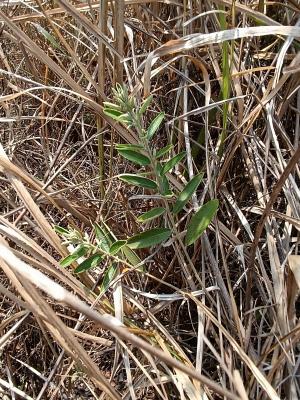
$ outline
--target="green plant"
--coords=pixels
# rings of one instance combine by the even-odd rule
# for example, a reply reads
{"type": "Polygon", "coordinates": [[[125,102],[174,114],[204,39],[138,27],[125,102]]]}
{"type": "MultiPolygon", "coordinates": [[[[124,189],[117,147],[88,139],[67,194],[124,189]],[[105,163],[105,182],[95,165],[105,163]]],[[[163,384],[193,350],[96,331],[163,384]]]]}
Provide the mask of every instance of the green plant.
{"type": "MultiPolygon", "coordinates": [[[[230,96],[231,69],[231,64],[230,53],[232,53],[232,49],[228,41],[225,41],[222,45],[222,88],[221,86],[222,92],[222,99],[227,100],[230,96]]],[[[227,137],[228,120],[229,112],[229,103],[225,102],[223,106],[222,131],[219,138],[219,148],[218,152],[219,156],[222,156],[224,149],[224,143],[227,137]]],[[[219,18],[221,29],[224,30],[228,29],[228,23],[227,25],[226,15],[220,12],[219,18]]]]}
{"type": "MultiPolygon", "coordinates": [[[[148,221],[161,216],[165,214],[169,214],[165,221],[172,221],[175,215],[179,213],[185,206],[197,189],[203,178],[202,174],[196,175],[186,186],[176,199],[171,190],[171,186],[168,177],[168,173],[180,162],[185,158],[186,152],[181,152],[166,160],[164,158],[169,155],[173,148],[173,144],[169,144],[163,148],[157,151],[152,140],[162,124],[165,116],[163,112],[159,113],[151,122],[146,129],[143,116],[146,113],[152,101],[152,96],[150,96],[142,103],[141,107],[137,107],[135,98],[129,94],[127,88],[119,84],[113,89],[114,97],[114,103],[104,102],[104,113],[113,119],[127,126],[135,129],[138,135],[139,141],[138,145],[122,144],[116,146],[118,153],[123,157],[137,165],[141,169],[135,174],[121,174],[120,179],[130,184],[142,187],[146,189],[154,191],[161,196],[162,206],[154,208],[138,218],[139,222],[148,221]],[[174,203],[175,198],[175,204],[171,208],[169,203],[174,203]]],[[[186,245],[193,244],[199,237],[207,227],[217,212],[218,204],[218,200],[213,200],[202,207],[192,218],[187,230],[186,239],[186,245]]],[[[169,227],[156,228],[138,235],[128,240],[128,244],[135,242],[138,237],[139,247],[150,247],[167,239],[172,233],[174,226],[169,222],[169,227]]]]}
{"type": "MultiPolygon", "coordinates": [[[[153,143],[153,139],[163,122],[165,116],[162,111],[152,120],[146,129],[143,117],[152,101],[152,96],[148,97],[139,108],[136,103],[135,98],[129,94],[127,88],[117,84],[116,89],[113,89],[114,102],[104,102],[104,113],[111,118],[126,126],[136,130],[139,140],[137,144],[117,144],[115,148],[121,156],[135,165],[137,173],[123,174],[119,175],[119,179],[131,185],[143,188],[153,193],[159,200],[160,204],[138,217],[137,222],[145,223],[163,217],[164,226],[159,226],[142,232],[124,240],[118,240],[107,226],[101,227],[97,223],[94,227],[97,240],[96,246],[92,244],[87,237],[74,230],[70,231],[57,227],[58,232],[63,235],[67,241],[77,245],[72,253],[60,262],[62,266],[68,266],[83,256],[88,257],[75,268],[75,273],[80,273],[96,266],[106,257],[120,257],[126,260],[130,264],[137,265],[140,261],[134,250],[155,246],[169,239],[175,233],[175,218],[182,211],[197,189],[203,178],[203,174],[199,174],[192,178],[176,197],[172,191],[168,175],[177,164],[184,160],[186,153],[182,152],[169,156],[174,147],[170,144],[157,151],[153,143]]],[[[218,200],[212,200],[205,204],[192,216],[187,229],[185,240],[185,246],[193,244],[200,236],[208,226],[216,214],[218,207],[218,200]]]]}

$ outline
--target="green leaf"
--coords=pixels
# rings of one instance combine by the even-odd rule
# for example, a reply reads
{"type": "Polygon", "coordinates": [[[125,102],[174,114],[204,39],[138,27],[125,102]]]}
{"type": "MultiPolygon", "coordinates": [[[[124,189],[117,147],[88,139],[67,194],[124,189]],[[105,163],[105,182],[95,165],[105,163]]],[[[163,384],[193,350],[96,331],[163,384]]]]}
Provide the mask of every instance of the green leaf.
{"type": "Polygon", "coordinates": [[[171,233],[171,230],[167,228],[155,228],[134,236],[127,240],[127,246],[133,249],[147,248],[158,244],[166,240],[170,237],[171,233]]]}
{"type": "Polygon", "coordinates": [[[109,287],[110,284],[114,278],[116,274],[117,268],[117,264],[115,263],[113,263],[107,270],[104,275],[103,281],[100,288],[100,291],[102,294],[106,292],[109,287]]]}
{"type": "Polygon", "coordinates": [[[66,235],[69,234],[69,230],[66,229],[60,226],[56,225],[54,225],[54,230],[58,233],[62,235],[66,235]]]}
{"type": "Polygon", "coordinates": [[[214,217],[218,209],[219,204],[219,200],[211,200],[205,204],[195,213],[191,219],[190,223],[189,223],[185,239],[185,244],[190,245],[194,243],[201,235],[206,229],[209,225],[214,217]]]}
{"type": "Polygon", "coordinates": [[[139,115],[141,115],[146,112],[153,99],[153,97],[151,94],[150,96],[146,98],[142,104],[142,105],[139,111],[139,115]]]}
{"type": "Polygon", "coordinates": [[[101,221],[101,224],[102,230],[110,242],[110,245],[112,245],[117,239],[110,227],[103,221],[101,221]]]}
{"type": "MultiPolygon", "coordinates": [[[[135,252],[132,250],[126,245],[125,245],[122,250],[126,259],[131,265],[135,266],[141,263],[141,259],[137,256],[135,252]]],[[[143,270],[144,266],[142,265],[137,269],[139,270],[143,270]]]]}
{"type": "Polygon", "coordinates": [[[60,265],[63,267],[67,267],[69,266],[79,258],[83,256],[88,252],[88,248],[82,245],[80,245],[75,249],[73,253],[69,255],[60,261],[60,265]]]}
{"type": "Polygon", "coordinates": [[[80,264],[78,266],[74,271],[74,273],[78,274],[88,270],[95,267],[101,262],[103,258],[102,256],[98,254],[95,254],[89,257],[84,261],[80,264]]]}
{"type": "Polygon", "coordinates": [[[141,145],[124,144],[119,144],[115,145],[115,147],[117,150],[128,150],[139,151],[144,150],[144,147],[141,145]]]}
{"type": "Polygon", "coordinates": [[[104,114],[117,121],[121,123],[127,124],[131,124],[132,122],[130,115],[121,111],[121,108],[118,109],[117,107],[112,108],[108,107],[103,109],[104,114]]]}
{"type": "Polygon", "coordinates": [[[121,112],[121,109],[119,105],[113,103],[107,102],[103,102],[103,105],[105,109],[107,109],[119,111],[121,112]]]}
{"type": "Polygon", "coordinates": [[[132,122],[132,120],[129,114],[125,113],[122,114],[116,119],[120,122],[126,124],[131,124],[132,122]]]}
{"type": "Polygon", "coordinates": [[[165,175],[168,172],[177,164],[185,157],[186,153],[187,152],[181,152],[172,158],[163,165],[161,172],[161,176],[165,175]]]}
{"type": "Polygon", "coordinates": [[[151,189],[157,189],[157,185],[154,181],[147,178],[145,178],[141,176],[133,174],[123,174],[118,177],[123,181],[133,185],[151,189]]]}
{"type": "Polygon", "coordinates": [[[163,175],[161,185],[161,194],[164,196],[173,196],[173,194],[170,188],[170,185],[168,180],[165,175],[164,177],[163,175]]]}
{"type": "Polygon", "coordinates": [[[101,228],[99,224],[95,223],[94,226],[94,228],[96,236],[98,243],[98,247],[103,251],[107,253],[109,252],[110,247],[112,243],[112,241],[107,233],[101,228]]]}
{"type": "Polygon", "coordinates": [[[51,44],[54,48],[61,49],[61,47],[52,35],[40,25],[36,23],[32,23],[36,28],[38,32],[42,34],[51,44]]]}
{"type": "Polygon", "coordinates": [[[178,197],[173,208],[173,213],[176,214],[180,212],[187,203],[197,189],[203,178],[203,174],[201,173],[192,178],[190,182],[187,183],[187,184],[178,197]]]}
{"type": "Polygon", "coordinates": [[[150,124],[147,131],[147,135],[146,135],[148,140],[150,140],[152,138],[159,128],[165,116],[165,113],[161,112],[155,118],[150,124]]]}
{"type": "Polygon", "coordinates": [[[140,222],[144,222],[149,221],[155,218],[156,218],[161,215],[166,211],[165,208],[161,207],[156,207],[158,208],[154,208],[147,212],[139,216],[137,219],[140,222]]]}
{"type": "Polygon", "coordinates": [[[158,159],[169,152],[173,147],[173,145],[171,144],[168,145],[159,150],[156,154],[156,159],[158,159]]]}
{"type": "Polygon", "coordinates": [[[108,108],[104,108],[103,110],[104,114],[115,120],[119,120],[119,117],[123,114],[122,111],[121,111],[114,109],[108,108]]]}
{"type": "MultiPolygon", "coordinates": [[[[166,176],[162,176],[161,178],[160,187],[160,193],[164,196],[169,196],[173,195],[172,190],[171,192],[170,187],[168,179],[167,180],[166,176]]],[[[158,162],[157,161],[156,168],[156,173],[157,175],[161,175],[162,167],[162,165],[158,162]]]]}
{"type": "Polygon", "coordinates": [[[127,92],[127,87],[126,89],[125,85],[121,85],[121,84],[117,82],[116,85],[116,89],[117,93],[122,95],[123,94],[127,92]]]}
{"type": "Polygon", "coordinates": [[[118,153],[123,157],[128,160],[133,162],[136,164],[143,166],[149,165],[151,163],[150,159],[146,156],[135,151],[131,150],[119,150],[118,148],[118,153]]]}
{"type": "Polygon", "coordinates": [[[119,240],[112,244],[112,245],[109,250],[109,253],[112,255],[114,255],[118,253],[121,249],[121,248],[125,246],[127,242],[126,240],[119,240]]]}

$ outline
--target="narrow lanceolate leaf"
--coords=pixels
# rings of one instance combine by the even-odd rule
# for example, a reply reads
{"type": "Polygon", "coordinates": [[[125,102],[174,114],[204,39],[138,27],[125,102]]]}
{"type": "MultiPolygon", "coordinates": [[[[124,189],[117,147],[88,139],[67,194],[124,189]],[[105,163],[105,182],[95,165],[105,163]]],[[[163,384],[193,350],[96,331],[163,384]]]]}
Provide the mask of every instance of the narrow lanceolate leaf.
{"type": "Polygon", "coordinates": [[[98,254],[94,254],[81,263],[73,272],[78,274],[88,270],[92,268],[94,268],[101,262],[103,258],[102,256],[98,254]]]}
{"type": "Polygon", "coordinates": [[[185,244],[190,245],[194,243],[201,235],[206,229],[211,222],[215,215],[218,209],[219,204],[218,200],[211,200],[203,205],[196,213],[191,219],[190,223],[189,223],[185,239],[185,244]]]}
{"type": "Polygon", "coordinates": [[[141,259],[139,258],[135,252],[126,245],[122,249],[122,251],[126,259],[131,265],[135,266],[139,264],[142,264],[139,268],[139,270],[143,270],[143,265],[141,259]]]}
{"type": "Polygon", "coordinates": [[[141,109],[140,107],[139,114],[141,115],[146,112],[152,101],[153,100],[153,96],[151,94],[150,96],[146,98],[142,104],[141,109]]]}
{"type": "Polygon", "coordinates": [[[161,176],[165,175],[168,172],[177,164],[184,158],[186,154],[185,152],[182,152],[178,154],[164,164],[161,171],[161,176]]]}
{"type": "Polygon", "coordinates": [[[127,240],[127,246],[133,249],[147,248],[158,244],[166,240],[170,237],[171,233],[171,230],[166,228],[155,228],[134,236],[127,240]]]}
{"type": "Polygon", "coordinates": [[[165,175],[164,177],[163,175],[161,185],[161,194],[166,197],[172,197],[173,195],[172,191],[171,191],[169,182],[165,175]]]}
{"type": "Polygon", "coordinates": [[[126,113],[121,115],[117,118],[118,121],[127,125],[130,125],[132,122],[132,120],[130,116],[126,113]]]}
{"type": "MultiPolygon", "coordinates": [[[[169,182],[166,176],[162,176],[161,180],[160,191],[163,196],[172,196],[172,191],[171,193],[169,182]]],[[[159,175],[161,175],[162,167],[162,165],[158,162],[156,165],[156,173],[159,175]]]]}
{"type": "Polygon", "coordinates": [[[139,151],[144,150],[144,147],[141,145],[125,144],[116,144],[115,147],[117,150],[128,150],[139,151]]]}
{"type": "Polygon", "coordinates": [[[116,110],[120,112],[121,112],[121,109],[119,105],[113,103],[107,102],[103,102],[103,105],[106,110],[113,109],[111,110],[116,110]]]}
{"type": "Polygon", "coordinates": [[[111,118],[121,123],[127,124],[131,124],[132,123],[132,119],[131,118],[127,113],[123,113],[123,112],[117,109],[109,108],[104,108],[103,110],[104,114],[105,114],[111,118]]]}
{"type": "Polygon", "coordinates": [[[109,234],[104,231],[105,230],[101,228],[99,224],[95,223],[94,226],[98,247],[104,252],[108,253],[112,242],[109,236],[109,234]]]}
{"type": "Polygon", "coordinates": [[[118,153],[123,157],[128,160],[134,162],[134,163],[142,166],[146,166],[150,164],[151,163],[150,159],[146,156],[142,154],[132,150],[122,150],[118,149],[118,153]]]}
{"type": "Polygon", "coordinates": [[[103,281],[101,285],[100,290],[101,293],[105,293],[109,287],[110,284],[114,278],[116,274],[117,268],[117,264],[113,263],[107,270],[104,275],[103,281]]]}
{"type": "Polygon", "coordinates": [[[36,23],[32,23],[36,28],[38,32],[42,34],[51,44],[54,48],[61,49],[61,47],[52,35],[40,25],[36,23]]]}
{"type": "Polygon", "coordinates": [[[121,111],[114,109],[108,108],[104,108],[104,111],[103,109],[104,114],[105,114],[111,118],[115,120],[119,120],[119,117],[123,114],[122,111],[121,111]]]}
{"type": "Polygon", "coordinates": [[[54,225],[54,230],[58,233],[62,235],[66,235],[69,234],[69,231],[66,229],[60,226],[56,225],[54,225]]]}
{"type": "Polygon", "coordinates": [[[119,240],[112,244],[112,246],[110,248],[109,253],[112,255],[114,255],[118,253],[122,248],[123,247],[126,245],[127,241],[125,240],[119,240]]]}
{"type": "Polygon", "coordinates": [[[79,258],[83,256],[88,252],[88,248],[84,246],[78,246],[73,253],[69,255],[59,262],[62,267],[67,267],[69,266],[79,258]]]}
{"type": "Polygon", "coordinates": [[[160,112],[150,124],[147,131],[147,139],[150,140],[155,134],[159,128],[165,116],[166,115],[162,112],[160,112]]]}
{"type": "Polygon", "coordinates": [[[138,217],[137,220],[140,222],[146,222],[158,217],[158,216],[162,215],[165,211],[165,208],[161,207],[156,207],[158,208],[154,208],[138,217]]]}
{"type": "Polygon", "coordinates": [[[159,150],[156,154],[156,159],[162,158],[161,157],[169,152],[173,147],[173,145],[171,144],[168,145],[159,150]]]}
{"type": "Polygon", "coordinates": [[[177,199],[173,208],[174,215],[175,214],[176,214],[182,210],[183,208],[187,203],[197,189],[203,178],[203,174],[201,173],[192,178],[190,182],[188,182],[188,183],[179,195],[177,199]]]}
{"type": "Polygon", "coordinates": [[[118,177],[123,181],[133,185],[142,187],[150,189],[157,189],[157,185],[154,181],[147,178],[145,178],[141,176],[133,174],[123,174],[118,177]]]}

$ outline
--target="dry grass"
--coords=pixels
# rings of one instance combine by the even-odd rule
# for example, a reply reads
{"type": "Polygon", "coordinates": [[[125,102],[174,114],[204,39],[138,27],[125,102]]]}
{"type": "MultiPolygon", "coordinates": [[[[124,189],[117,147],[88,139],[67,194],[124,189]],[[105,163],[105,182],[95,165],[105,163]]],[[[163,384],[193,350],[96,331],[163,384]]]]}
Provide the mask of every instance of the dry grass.
{"type": "Polygon", "coordinates": [[[300,4],[298,0],[278,2],[211,0],[155,1],[128,0],[88,2],[9,0],[0,2],[0,113],[0,305],[0,398],[21,399],[220,399],[296,399],[300,397],[299,317],[300,259],[298,255],[300,219],[299,160],[299,125],[300,113],[299,70],[300,4]],[[120,173],[134,172],[133,167],[118,156],[114,149],[114,143],[137,143],[137,133],[116,123],[103,113],[102,102],[111,99],[111,88],[118,82],[124,82],[139,104],[151,92],[155,97],[147,117],[151,119],[160,111],[166,111],[166,122],[156,138],[157,148],[172,142],[176,153],[186,149],[188,161],[170,174],[173,192],[178,193],[193,175],[202,171],[205,177],[202,185],[184,212],[174,221],[177,231],[184,232],[189,223],[191,211],[213,197],[221,201],[218,216],[194,246],[184,247],[180,233],[164,246],[149,250],[141,250],[128,261],[109,256],[97,269],[76,276],[73,271],[77,264],[64,269],[58,262],[70,252],[53,229],[54,225],[71,226],[88,235],[94,242],[92,223],[104,224],[120,240],[146,229],[135,218],[158,203],[140,189],[132,189],[116,178],[120,173]],[[117,273],[102,293],[98,290],[113,262],[117,273]]]}

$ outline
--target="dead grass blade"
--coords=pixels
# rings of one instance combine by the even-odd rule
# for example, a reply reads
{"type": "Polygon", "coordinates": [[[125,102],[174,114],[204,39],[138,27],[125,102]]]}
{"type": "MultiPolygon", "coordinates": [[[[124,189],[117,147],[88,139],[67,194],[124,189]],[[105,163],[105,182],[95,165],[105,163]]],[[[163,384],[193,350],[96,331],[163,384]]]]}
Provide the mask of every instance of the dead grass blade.
{"type": "Polygon", "coordinates": [[[150,93],[150,83],[151,69],[154,63],[160,58],[164,56],[194,49],[202,46],[206,46],[212,44],[221,43],[232,40],[235,40],[248,37],[257,37],[273,35],[279,35],[299,37],[300,35],[300,28],[289,26],[262,26],[258,27],[237,28],[206,34],[191,34],[179,39],[169,41],[153,51],[148,56],[145,64],[145,68],[143,80],[144,86],[144,96],[147,97],[150,93]]]}
{"type": "MultiPolygon", "coordinates": [[[[65,251],[61,245],[60,240],[54,231],[53,231],[51,226],[33,200],[28,191],[18,177],[14,175],[9,171],[6,170],[7,177],[11,182],[16,191],[24,203],[29,212],[31,213],[35,220],[37,224],[40,228],[48,242],[61,253],[61,255],[65,254],[65,251]]],[[[8,162],[5,163],[6,159],[5,158],[6,156],[3,149],[0,144],[0,164],[2,168],[4,164],[11,166],[12,165],[8,162]]]]}
{"type": "Polygon", "coordinates": [[[88,397],[96,398],[205,400],[215,398],[292,400],[300,397],[299,376],[299,261],[300,198],[299,139],[300,133],[299,6],[295,0],[282,2],[226,0],[184,1],[109,0],[72,2],[68,0],[56,2],[0,0],[0,123],[0,242],[0,302],[2,359],[0,365],[0,397],[45,399],[88,397]],[[171,195],[165,198],[160,192],[127,185],[117,178],[122,174],[152,174],[152,167],[134,165],[117,151],[116,144],[135,144],[159,112],[165,112],[164,121],[147,146],[157,151],[170,144],[169,151],[159,160],[162,164],[184,150],[187,156],[167,174],[171,195]],[[116,82],[125,85],[139,108],[147,94],[152,93],[152,101],[139,126],[130,128],[107,117],[103,111],[103,101],[112,101],[112,88],[116,82]],[[110,255],[107,248],[116,240],[126,240],[136,234],[156,227],[169,227],[173,235],[161,246],[110,255]],[[198,241],[187,247],[184,240],[193,212],[210,199],[219,199],[219,209],[216,217],[198,241]],[[173,204],[193,175],[202,173],[203,179],[182,210],[173,216],[173,204]],[[59,260],[81,245],[86,246],[87,254],[63,269],[59,260]],[[82,274],[75,273],[74,268],[95,253],[101,253],[102,259],[82,274]],[[142,224],[139,217],[154,207],[163,206],[168,211],[142,224]],[[95,232],[95,221],[104,232],[95,232]]]}
{"type": "MultiPolygon", "coordinates": [[[[64,325],[47,303],[38,293],[31,283],[23,281],[21,283],[17,277],[10,269],[2,257],[1,258],[0,263],[2,268],[10,277],[23,298],[34,308],[36,315],[40,317],[55,339],[73,358],[75,356],[76,362],[82,366],[100,388],[106,392],[113,399],[119,400],[120,397],[116,391],[102,375],[96,366],[84,350],[79,344],[71,333],[64,325]]],[[[10,258],[13,263],[18,260],[10,251],[10,258]],[[11,257],[15,257],[13,262],[11,257]]],[[[47,276],[43,275],[44,284],[47,276]]],[[[60,297],[62,293],[57,292],[58,297],[60,297]]],[[[55,289],[62,288],[58,285],[55,289]]],[[[32,279],[35,281],[37,276],[35,272],[36,277],[32,279]]],[[[6,248],[1,243],[0,246],[6,248]]],[[[35,270],[32,269],[31,272],[35,270]]]]}
{"type": "MultiPolygon", "coordinates": [[[[208,386],[217,393],[224,395],[233,400],[237,400],[238,396],[218,385],[213,381],[200,374],[195,370],[187,366],[166,354],[166,353],[155,347],[140,339],[128,331],[121,322],[109,315],[101,315],[91,309],[72,294],[68,292],[61,286],[49,279],[45,275],[19,260],[6,246],[0,243],[0,256],[2,260],[2,267],[6,272],[7,270],[3,263],[7,263],[11,269],[19,274],[37,286],[60,303],[66,304],[84,314],[88,317],[97,322],[104,328],[109,330],[117,336],[132,343],[139,348],[144,350],[157,357],[162,361],[183,372],[193,378],[208,386]]],[[[58,318],[54,316],[53,312],[50,313],[50,309],[43,301],[43,306],[47,308],[47,316],[51,315],[51,320],[56,322],[51,325],[47,324],[48,327],[63,328],[58,318]]],[[[101,381],[103,388],[115,398],[115,392],[101,381]]],[[[87,356],[80,350],[76,343],[78,353],[86,362],[87,356]]],[[[68,336],[67,339],[69,345],[75,346],[75,341],[68,336]]],[[[26,294],[25,299],[30,303],[32,303],[26,294]]],[[[59,336],[56,333],[55,337],[58,341],[59,336]]],[[[41,303],[41,297],[37,295],[41,303]]],[[[32,286],[31,290],[36,293],[32,286]]]]}
{"type": "Polygon", "coordinates": [[[63,79],[68,86],[78,95],[87,102],[87,103],[95,112],[100,114],[102,118],[115,127],[117,131],[127,142],[135,144],[136,140],[133,134],[129,132],[124,128],[117,124],[103,113],[102,108],[99,104],[91,99],[80,85],[73,80],[66,71],[65,71],[56,63],[40,48],[19,28],[15,24],[11,22],[9,18],[0,10],[0,16],[3,20],[9,27],[12,31],[17,39],[24,43],[32,54],[43,63],[44,63],[52,70],[62,79],[63,79]]]}

